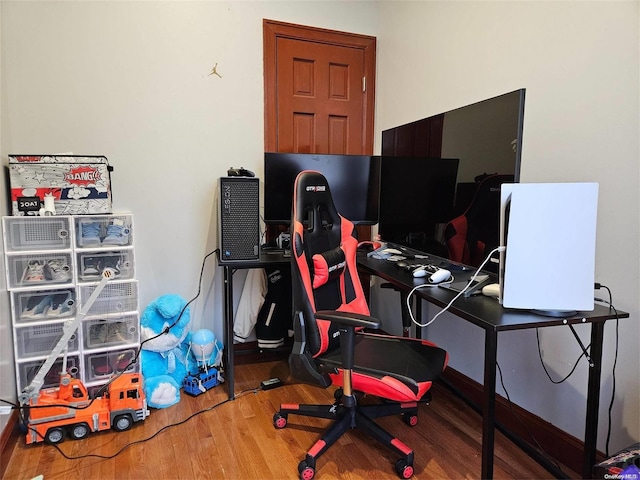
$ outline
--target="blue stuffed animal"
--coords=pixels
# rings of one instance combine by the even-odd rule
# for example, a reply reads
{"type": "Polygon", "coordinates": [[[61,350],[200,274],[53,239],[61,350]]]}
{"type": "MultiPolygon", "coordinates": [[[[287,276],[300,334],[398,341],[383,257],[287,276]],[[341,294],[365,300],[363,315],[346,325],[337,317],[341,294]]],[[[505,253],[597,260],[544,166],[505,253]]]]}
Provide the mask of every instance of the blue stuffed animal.
{"type": "Polygon", "coordinates": [[[189,348],[190,338],[190,312],[188,306],[184,311],[183,315],[178,319],[187,302],[179,295],[171,294],[159,296],[145,308],[141,318],[141,338],[143,342],[140,353],[142,373],[144,377],[146,398],[149,406],[155,408],[165,408],[180,402],[180,389],[187,373],[193,369],[195,363],[187,353],[189,348]],[[157,335],[164,331],[167,327],[171,327],[168,333],[157,335]],[[153,340],[144,341],[153,338],[153,340]]]}

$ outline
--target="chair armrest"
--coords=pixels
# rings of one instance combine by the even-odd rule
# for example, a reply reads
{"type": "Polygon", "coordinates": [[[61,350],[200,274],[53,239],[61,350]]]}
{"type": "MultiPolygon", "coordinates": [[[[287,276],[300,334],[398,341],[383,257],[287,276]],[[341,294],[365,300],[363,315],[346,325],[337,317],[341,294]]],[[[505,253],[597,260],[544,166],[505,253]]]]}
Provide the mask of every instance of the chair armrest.
{"type": "Polygon", "coordinates": [[[380,329],[380,321],[373,317],[366,315],[356,313],[330,310],[324,310],[322,311],[317,311],[315,315],[317,319],[327,320],[338,323],[346,327],[361,327],[373,329],[380,329]]]}
{"type": "Polygon", "coordinates": [[[380,329],[380,321],[373,317],[366,315],[356,313],[339,311],[330,311],[324,310],[315,312],[316,319],[330,320],[339,326],[340,334],[340,353],[343,372],[343,397],[342,401],[344,406],[355,406],[355,396],[353,395],[351,373],[354,366],[355,346],[356,328],[361,328],[380,329]]]}

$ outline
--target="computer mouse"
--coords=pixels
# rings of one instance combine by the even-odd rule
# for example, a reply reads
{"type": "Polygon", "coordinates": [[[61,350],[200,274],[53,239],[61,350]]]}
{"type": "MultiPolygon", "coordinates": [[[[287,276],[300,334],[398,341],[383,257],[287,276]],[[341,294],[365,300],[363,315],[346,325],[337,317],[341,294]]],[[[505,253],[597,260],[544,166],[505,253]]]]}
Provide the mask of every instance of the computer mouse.
{"type": "Polygon", "coordinates": [[[430,284],[431,283],[435,284],[443,282],[449,280],[451,277],[451,273],[449,270],[443,269],[438,269],[437,271],[432,274],[431,275],[428,280],[430,284]]]}

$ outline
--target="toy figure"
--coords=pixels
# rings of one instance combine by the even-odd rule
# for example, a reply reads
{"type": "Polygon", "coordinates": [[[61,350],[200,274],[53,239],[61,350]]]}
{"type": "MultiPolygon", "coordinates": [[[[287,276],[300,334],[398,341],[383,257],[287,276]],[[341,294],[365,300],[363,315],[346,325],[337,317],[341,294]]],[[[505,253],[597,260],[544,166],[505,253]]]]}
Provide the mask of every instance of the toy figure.
{"type": "Polygon", "coordinates": [[[185,392],[191,395],[196,396],[202,393],[224,381],[219,367],[221,362],[223,350],[223,345],[216,339],[214,334],[210,330],[204,329],[199,329],[191,335],[190,348],[189,352],[193,355],[197,364],[196,370],[191,370],[184,380],[183,385],[185,392]]]}

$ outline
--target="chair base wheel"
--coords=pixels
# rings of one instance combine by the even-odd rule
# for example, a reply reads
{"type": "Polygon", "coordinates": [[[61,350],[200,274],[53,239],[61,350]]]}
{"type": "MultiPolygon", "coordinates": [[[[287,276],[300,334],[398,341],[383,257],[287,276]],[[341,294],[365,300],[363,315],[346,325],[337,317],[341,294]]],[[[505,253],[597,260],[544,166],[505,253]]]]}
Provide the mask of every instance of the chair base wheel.
{"type": "Polygon", "coordinates": [[[408,479],[412,477],[414,472],[413,465],[403,458],[402,458],[397,461],[395,465],[395,469],[397,473],[401,479],[408,479]]]}
{"type": "Polygon", "coordinates": [[[301,461],[298,466],[299,476],[300,480],[310,480],[314,478],[315,474],[315,470],[313,467],[309,466],[307,462],[305,461],[301,461]]]}
{"type": "Polygon", "coordinates": [[[406,413],[402,415],[402,417],[403,421],[409,426],[413,427],[417,425],[418,423],[418,415],[406,413]]]}
{"type": "Polygon", "coordinates": [[[276,412],[273,417],[273,423],[275,428],[278,429],[282,429],[286,427],[287,425],[287,420],[288,420],[286,415],[279,412],[276,412]]]}

